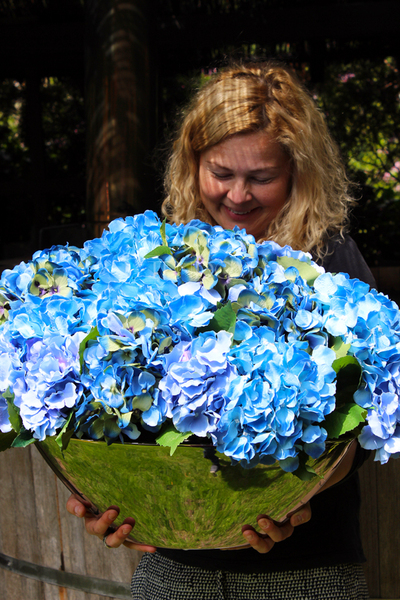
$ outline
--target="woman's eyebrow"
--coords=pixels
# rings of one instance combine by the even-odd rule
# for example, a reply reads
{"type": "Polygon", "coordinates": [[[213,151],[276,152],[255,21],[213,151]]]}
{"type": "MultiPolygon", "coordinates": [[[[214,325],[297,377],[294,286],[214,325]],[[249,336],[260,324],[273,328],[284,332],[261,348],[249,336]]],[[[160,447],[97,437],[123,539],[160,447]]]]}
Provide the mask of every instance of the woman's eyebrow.
{"type": "MultiPolygon", "coordinates": [[[[271,166],[266,166],[261,168],[255,169],[250,169],[248,172],[253,174],[271,171],[271,170],[275,170],[279,169],[279,165],[269,165],[271,166]]],[[[206,160],[205,163],[211,167],[216,167],[222,170],[231,171],[232,171],[232,168],[222,165],[215,161],[206,160]]]]}

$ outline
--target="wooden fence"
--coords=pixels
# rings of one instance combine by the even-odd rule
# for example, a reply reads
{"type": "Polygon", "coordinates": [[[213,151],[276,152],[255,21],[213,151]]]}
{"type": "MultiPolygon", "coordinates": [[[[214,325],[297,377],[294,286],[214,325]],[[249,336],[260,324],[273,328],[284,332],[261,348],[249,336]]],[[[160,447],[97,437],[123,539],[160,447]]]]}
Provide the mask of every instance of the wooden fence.
{"type": "MultiPolygon", "coordinates": [[[[113,551],[106,549],[98,538],[86,534],[83,525],[83,521],[68,514],[65,507],[69,492],[57,479],[34,446],[27,449],[11,449],[0,454],[0,553],[24,561],[60,570],[118,582],[124,582],[128,588],[130,578],[140,558],[140,553],[123,548],[113,551]]],[[[50,585],[28,577],[24,577],[4,569],[0,569],[0,599],[8,600],[105,600],[102,596],[50,585]]]]}

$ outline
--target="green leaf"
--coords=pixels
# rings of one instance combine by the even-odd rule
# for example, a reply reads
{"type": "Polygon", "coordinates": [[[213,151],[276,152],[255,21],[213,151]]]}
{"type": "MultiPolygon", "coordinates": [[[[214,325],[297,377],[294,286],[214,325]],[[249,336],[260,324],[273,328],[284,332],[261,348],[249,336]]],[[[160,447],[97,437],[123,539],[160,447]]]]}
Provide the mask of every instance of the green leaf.
{"type": "Polygon", "coordinates": [[[172,251],[168,246],[162,245],[164,246],[159,246],[155,248],[147,254],[146,254],[144,258],[146,259],[161,256],[167,254],[172,255],[172,251]]]}
{"type": "Polygon", "coordinates": [[[345,356],[335,360],[332,365],[337,374],[336,395],[336,406],[337,408],[352,401],[354,393],[359,387],[361,380],[362,370],[360,365],[356,358],[351,356],[345,356]]]}
{"type": "Polygon", "coordinates": [[[168,447],[170,448],[170,456],[172,456],[179,445],[186,439],[190,437],[193,433],[182,433],[176,430],[176,429],[172,423],[168,423],[168,425],[163,429],[161,434],[156,438],[156,442],[161,446],[168,447]]]}
{"type": "Polygon", "coordinates": [[[12,427],[14,431],[18,434],[22,427],[22,421],[20,417],[19,409],[14,403],[14,395],[9,389],[3,393],[3,397],[6,399],[9,419],[12,427]]]}
{"type": "Polygon", "coordinates": [[[320,272],[316,269],[309,263],[287,256],[277,257],[277,261],[285,270],[290,267],[294,267],[298,270],[300,275],[309,285],[313,285],[315,281],[320,274],[320,272]]]}
{"type": "Polygon", "coordinates": [[[68,444],[74,432],[74,429],[68,430],[68,427],[73,415],[71,412],[66,422],[61,430],[55,439],[61,451],[62,452],[67,449],[68,444]]]}
{"type": "Polygon", "coordinates": [[[13,442],[17,435],[18,434],[14,431],[10,431],[12,432],[4,433],[0,433],[0,452],[4,451],[10,448],[11,447],[13,442]]]}
{"type": "Polygon", "coordinates": [[[307,463],[309,459],[308,455],[304,452],[300,452],[298,456],[299,456],[299,467],[292,474],[302,481],[309,481],[317,476],[318,476],[314,469],[307,463]]]}
{"type": "Polygon", "coordinates": [[[236,321],[236,313],[233,308],[231,302],[227,302],[226,304],[217,309],[214,315],[209,324],[205,327],[200,329],[200,331],[212,331],[216,332],[222,331],[226,331],[230,333],[234,333],[235,329],[236,321]]]}
{"type": "Polygon", "coordinates": [[[338,408],[326,418],[322,425],[327,430],[329,439],[336,439],[344,434],[352,431],[357,428],[359,424],[365,421],[367,414],[366,410],[354,403],[348,403],[338,408]]]}
{"type": "Polygon", "coordinates": [[[61,452],[64,452],[68,447],[71,438],[73,437],[74,433],[74,429],[70,429],[65,431],[62,435],[61,442],[61,452]]]}
{"type": "Polygon", "coordinates": [[[361,367],[357,359],[354,356],[346,355],[334,360],[332,367],[338,374],[348,368],[348,373],[354,371],[354,373],[358,372],[361,376],[361,367]]]}
{"type": "Polygon", "coordinates": [[[86,337],[84,338],[80,344],[79,350],[80,364],[81,372],[83,367],[84,361],[84,356],[83,358],[84,353],[89,341],[97,339],[99,335],[99,331],[98,331],[97,327],[93,327],[86,337]]]}
{"type": "Polygon", "coordinates": [[[27,446],[36,441],[37,441],[33,436],[32,432],[31,431],[23,430],[16,436],[11,445],[12,447],[19,448],[23,448],[27,446]]]}
{"type": "Polygon", "coordinates": [[[2,393],[3,397],[7,400],[9,400],[13,401],[15,397],[14,393],[12,392],[11,392],[10,388],[6,388],[8,389],[2,393]]]}

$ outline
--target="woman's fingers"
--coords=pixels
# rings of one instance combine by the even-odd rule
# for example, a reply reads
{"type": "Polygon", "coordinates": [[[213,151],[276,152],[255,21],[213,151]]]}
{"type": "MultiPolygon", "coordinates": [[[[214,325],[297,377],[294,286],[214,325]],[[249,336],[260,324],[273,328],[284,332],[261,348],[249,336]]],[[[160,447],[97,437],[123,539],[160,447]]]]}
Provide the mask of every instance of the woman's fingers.
{"type": "Polygon", "coordinates": [[[86,516],[86,508],[85,504],[87,505],[87,508],[90,508],[90,503],[86,503],[83,499],[79,499],[74,495],[72,495],[68,498],[66,508],[69,513],[80,518],[86,516]]]}
{"type": "Polygon", "coordinates": [[[277,525],[270,519],[265,515],[260,515],[257,519],[258,524],[263,534],[268,535],[269,538],[273,540],[273,542],[280,542],[286,539],[292,535],[294,528],[292,524],[288,521],[283,524],[277,525]]]}
{"type": "Polygon", "coordinates": [[[290,521],[291,525],[294,527],[301,525],[307,522],[311,519],[312,513],[310,504],[309,502],[304,505],[292,515],[291,514],[290,521]]]}
{"type": "Polygon", "coordinates": [[[124,545],[129,548],[144,552],[156,552],[156,547],[148,545],[142,544],[137,543],[127,539],[129,535],[132,531],[135,524],[135,520],[131,518],[126,518],[121,526],[113,532],[102,537],[108,548],[117,548],[124,545]]]}
{"type": "Polygon", "coordinates": [[[266,515],[258,515],[257,522],[261,530],[261,533],[256,532],[254,528],[249,525],[242,526],[242,533],[249,544],[257,551],[261,553],[266,553],[271,550],[275,543],[283,541],[292,535],[295,527],[309,521],[311,517],[311,508],[308,502],[292,515],[289,520],[282,524],[277,525],[266,515]]]}
{"type": "Polygon", "coordinates": [[[94,516],[86,509],[90,507],[90,503],[87,503],[81,499],[77,499],[73,494],[67,501],[67,511],[73,515],[81,518],[85,518],[85,527],[87,532],[98,537],[105,542],[108,548],[113,549],[124,545],[129,548],[144,552],[156,552],[156,547],[144,544],[139,544],[127,539],[133,529],[136,521],[132,518],[126,518],[122,524],[117,528],[113,529],[113,524],[119,513],[119,508],[116,506],[111,506],[100,516],[94,516]]]}
{"type": "Polygon", "coordinates": [[[101,536],[108,548],[117,548],[124,544],[127,538],[131,532],[135,523],[133,519],[125,519],[122,525],[113,531],[110,531],[107,535],[108,527],[105,531],[101,536]]]}
{"type": "Polygon", "coordinates": [[[119,514],[119,509],[116,507],[110,507],[100,516],[87,516],[85,519],[85,527],[87,532],[92,535],[102,538],[110,527],[112,527],[115,520],[119,514]]]}
{"type": "Polygon", "coordinates": [[[157,548],[153,546],[142,544],[136,543],[129,540],[128,542],[128,540],[124,542],[124,544],[127,548],[143,552],[148,552],[152,553],[156,552],[157,548]]]}
{"type": "Polygon", "coordinates": [[[270,551],[276,542],[280,542],[292,535],[294,527],[288,522],[283,525],[278,526],[274,522],[264,515],[260,515],[258,518],[258,524],[262,532],[263,533],[258,533],[250,526],[245,525],[242,530],[244,536],[253,549],[261,553],[266,553],[270,551]]]}
{"type": "Polygon", "coordinates": [[[254,528],[248,525],[244,525],[242,528],[242,532],[246,540],[251,547],[260,553],[266,553],[270,551],[274,545],[274,541],[270,538],[268,536],[264,536],[257,533],[254,528]]]}

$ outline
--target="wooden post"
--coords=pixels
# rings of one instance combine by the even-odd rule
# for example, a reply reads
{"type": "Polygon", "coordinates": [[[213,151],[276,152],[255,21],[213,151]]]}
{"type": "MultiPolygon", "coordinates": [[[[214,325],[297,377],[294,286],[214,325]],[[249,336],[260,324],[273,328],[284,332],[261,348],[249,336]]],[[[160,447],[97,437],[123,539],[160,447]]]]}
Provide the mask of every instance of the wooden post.
{"type": "Polygon", "coordinates": [[[87,199],[88,219],[94,226],[94,235],[98,236],[111,219],[144,211],[149,205],[145,166],[153,140],[151,132],[156,121],[151,96],[151,75],[148,20],[147,16],[151,3],[147,0],[88,0],[86,4],[87,15],[86,62],[87,136],[87,199]]]}

